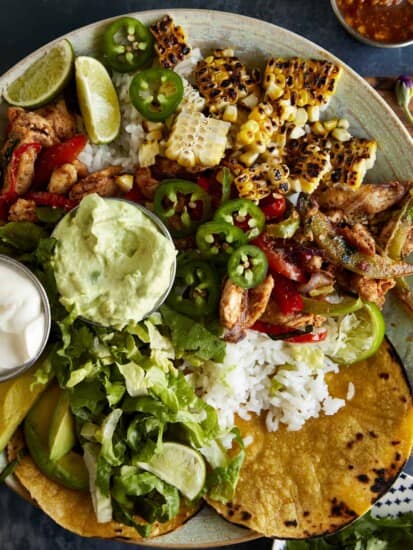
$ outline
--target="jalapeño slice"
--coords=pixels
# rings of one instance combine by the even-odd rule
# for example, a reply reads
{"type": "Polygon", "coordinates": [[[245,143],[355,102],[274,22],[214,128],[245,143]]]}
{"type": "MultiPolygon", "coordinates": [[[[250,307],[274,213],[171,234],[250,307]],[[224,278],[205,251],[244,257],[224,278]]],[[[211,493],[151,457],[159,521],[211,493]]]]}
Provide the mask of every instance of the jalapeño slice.
{"type": "Polygon", "coordinates": [[[211,210],[211,200],[208,194],[199,186],[192,182],[180,179],[169,179],[163,181],[156,191],[154,198],[154,211],[167,226],[173,236],[177,238],[182,238],[195,233],[197,227],[205,221],[209,217],[211,210]]]}
{"type": "Polygon", "coordinates": [[[266,256],[258,247],[251,245],[244,245],[237,249],[230,257],[228,263],[228,275],[233,282],[242,288],[247,289],[255,288],[257,286],[263,281],[267,274],[268,268],[268,262],[266,256]]]}
{"type": "Polygon", "coordinates": [[[192,260],[180,264],[179,261],[174,285],[168,297],[167,303],[175,310],[188,316],[197,318],[213,313],[218,305],[219,297],[219,284],[216,270],[210,266],[207,262],[200,260],[192,260]]]}
{"type": "Polygon", "coordinates": [[[147,27],[138,20],[130,17],[122,17],[109,25],[103,36],[103,47],[104,57],[110,67],[120,72],[132,72],[144,66],[154,55],[154,50],[153,46],[154,40],[152,35],[147,27]]]}
{"type": "Polygon", "coordinates": [[[253,202],[248,199],[236,199],[223,203],[217,210],[214,216],[214,220],[221,222],[223,222],[237,226],[244,230],[249,240],[256,238],[262,233],[265,223],[265,216],[261,209],[253,202]]]}
{"type": "Polygon", "coordinates": [[[225,263],[233,252],[242,245],[246,244],[247,240],[246,234],[239,228],[230,224],[220,222],[212,221],[204,224],[199,227],[196,234],[196,243],[198,248],[204,257],[211,259],[219,263],[225,263]]]}
{"type": "Polygon", "coordinates": [[[135,108],[147,119],[154,122],[163,121],[175,111],[182,99],[184,91],[183,83],[181,77],[171,69],[164,69],[150,68],[142,71],[135,75],[130,84],[129,93],[131,101],[135,108]]]}

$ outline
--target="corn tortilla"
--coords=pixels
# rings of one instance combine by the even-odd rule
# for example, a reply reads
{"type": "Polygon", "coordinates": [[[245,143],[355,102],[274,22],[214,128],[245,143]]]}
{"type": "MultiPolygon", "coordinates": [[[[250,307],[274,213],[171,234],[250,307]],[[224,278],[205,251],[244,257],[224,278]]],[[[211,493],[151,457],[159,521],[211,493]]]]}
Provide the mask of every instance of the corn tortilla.
{"type": "Polygon", "coordinates": [[[300,431],[288,431],[283,424],[277,432],[268,432],[265,427],[264,416],[252,418],[248,421],[237,419],[242,436],[253,436],[253,442],[246,450],[246,459],[242,468],[239,482],[232,502],[225,504],[209,500],[210,504],[228,520],[251,528],[269,537],[286,538],[305,538],[334,532],[366,512],[394,481],[408,458],[413,444],[413,404],[411,391],[402,365],[390,343],[385,340],[375,357],[348,367],[341,367],[339,374],[328,374],[329,392],[335,397],[346,398],[349,382],[355,385],[355,397],[334,415],[309,419],[300,431]]]}
{"type": "MultiPolygon", "coordinates": [[[[47,478],[36,466],[30,456],[26,455],[14,472],[17,479],[29,493],[34,502],[59,525],[72,532],[85,537],[94,537],[116,539],[128,542],[144,540],[134,528],[113,521],[106,523],[98,523],[93,508],[89,493],[72,490],[64,487],[47,478]]],[[[180,512],[176,517],[165,523],[156,522],[153,526],[151,537],[155,537],[176,529],[199,510],[199,505],[190,507],[182,504],[180,512]]],[[[9,461],[15,459],[19,450],[25,447],[23,433],[19,430],[10,441],[7,449],[9,461]]],[[[137,522],[145,523],[144,519],[134,516],[137,522]]]]}

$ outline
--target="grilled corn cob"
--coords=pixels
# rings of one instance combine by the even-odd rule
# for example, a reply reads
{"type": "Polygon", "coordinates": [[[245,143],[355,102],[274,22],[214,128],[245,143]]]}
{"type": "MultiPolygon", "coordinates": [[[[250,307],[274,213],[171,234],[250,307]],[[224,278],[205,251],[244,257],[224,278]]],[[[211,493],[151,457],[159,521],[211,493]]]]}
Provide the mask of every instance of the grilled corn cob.
{"type": "Polygon", "coordinates": [[[290,181],[292,188],[296,191],[303,191],[311,194],[318,186],[323,178],[331,169],[330,155],[328,151],[311,142],[293,161],[289,166],[291,171],[290,181]]]}
{"type": "Polygon", "coordinates": [[[173,68],[181,61],[190,54],[191,48],[187,42],[187,38],[183,29],[181,26],[177,26],[169,15],[165,15],[162,19],[150,26],[150,30],[155,39],[155,49],[158,55],[160,64],[165,68],[173,68]]]}
{"type": "Polygon", "coordinates": [[[195,71],[195,78],[196,84],[202,95],[206,100],[212,114],[223,110],[228,105],[237,103],[251,95],[259,96],[259,91],[257,83],[258,75],[251,75],[244,64],[235,56],[233,50],[215,50],[213,54],[200,61],[197,65],[195,71]]]}
{"type": "Polygon", "coordinates": [[[182,78],[183,83],[184,87],[184,94],[178,108],[181,111],[202,111],[205,106],[205,100],[199,93],[186,79],[182,78]]]}
{"type": "Polygon", "coordinates": [[[354,137],[344,141],[330,140],[330,155],[332,170],[323,178],[323,182],[327,185],[344,184],[356,190],[362,183],[368,169],[373,167],[376,157],[377,143],[373,140],[362,139],[354,137]]]}
{"type": "Polygon", "coordinates": [[[263,85],[268,101],[277,101],[281,99],[289,99],[292,105],[297,107],[318,106],[326,105],[329,99],[334,93],[336,89],[338,80],[342,72],[342,68],[328,61],[320,60],[306,60],[299,58],[271,58],[267,63],[264,73],[263,85]]]}
{"type": "Polygon", "coordinates": [[[206,167],[210,167],[218,165],[224,155],[227,144],[227,135],[230,127],[230,123],[224,121],[206,117],[202,113],[195,111],[190,112],[182,111],[176,117],[172,131],[166,144],[165,156],[171,160],[175,160],[183,167],[191,168],[195,166],[206,167]]]}
{"type": "Polygon", "coordinates": [[[234,183],[238,191],[240,197],[249,199],[255,201],[261,200],[273,192],[287,193],[290,187],[288,182],[289,174],[289,170],[287,166],[275,161],[258,164],[251,168],[244,168],[234,179],[234,183]]]}
{"type": "Polygon", "coordinates": [[[139,147],[138,156],[139,166],[144,167],[152,166],[155,162],[155,157],[161,153],[160,143],[163,137],[164,124],[161,122],[156,122],[144,121],[143,126],[146,132],[143,144],[139,147]]]}

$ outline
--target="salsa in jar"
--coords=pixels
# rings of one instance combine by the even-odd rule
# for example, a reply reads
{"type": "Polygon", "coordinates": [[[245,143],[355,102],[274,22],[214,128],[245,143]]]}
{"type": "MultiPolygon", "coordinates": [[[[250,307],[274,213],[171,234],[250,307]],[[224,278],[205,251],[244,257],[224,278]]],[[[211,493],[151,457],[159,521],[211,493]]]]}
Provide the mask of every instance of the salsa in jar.
{"type": "Polygon", "coordinates": [[[337,0],[337,5],[347,24],[360,34],[369,39],[387,44],[407,42],[413,38],[413,0],[337,0]]]}

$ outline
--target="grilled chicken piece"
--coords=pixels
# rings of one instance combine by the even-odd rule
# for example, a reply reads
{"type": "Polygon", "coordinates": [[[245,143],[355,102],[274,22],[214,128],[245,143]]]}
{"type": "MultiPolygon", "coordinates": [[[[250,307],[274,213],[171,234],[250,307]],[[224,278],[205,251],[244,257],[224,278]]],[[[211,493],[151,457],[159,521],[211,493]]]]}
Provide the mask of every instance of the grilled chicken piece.
{"type": "Polygon", "coordinates": [[[13,186],[15,192],[19,195],[24,194],[30,187],[34,172],[34,165],[39,152],[32,147],[26,149],[18,158],[17,164],[9,162],[13,156],[13,152],[16,148],[26,144],[34,143],[39,144],[45,147],[51,146],[59,141],[53,127],[48,120],[38,114],[19,108],[10,107],[7,114],[9,122],[9,130],[7,138],[0,153],[0,162],[5,165],[3,186],[1,192],[6,194],[13,186]]]}
{"type": "Polygon", "coordinates": [[[214,51],[211,55],[199,61],[195,69],[195,79],[196,85],[202,95],[206,100],[208,106],[211,112],[220,112],[228,105],[232,105],[236,104],[251,94],[259,96],[258,87],[257,88],[258,75],[249,73],[246,66],[234,54],[233,50],[218,50],[214,51]]]}
{"type": "Polygon", "coordinates": [[[297,312],[285,315],[281,312],[276,301],[272,299],[270,299],[262,316],[260,317],[260,321],[266,322],[275,325],[281,325],[293,329],[299,329],[309,325],[316,327],[321,326],[326,319],[322,316],[310,313],[297,312]]]}
{"type": "Polygon", "coordinates": [[[147,167],[138,167],[135,172],[134,177],[134,183],[139,189],[142,193],[145,198],[149,200],[153,200],[156,190],[159,187],[160,181],[152,176],[151,168],[147,167]]]}
{"type": "Polygon", "coordinates": [[[46,119],[51,124],[58,139],[62,141],[69,139],[75,135],[77,129],[76,118],[68,110],[64,98],[39,109],[35,112],[46,119]]]}
{"type": "Polygon", "coordinates": [[[345,239],[348,243],[363,253],[370,256],[374,256],[376,252],[376,246],[375,241],[373,237],[370,233],[366,226],[360,223],[357,223],[352,226],[347,226],[343,228],[340,228],[339,232],[345,239]]]}
{"type": "Polygon", "coordinates": [[[343,210],[347,217],[362,215],[372,216],[388,209],[399,202],[405,195],[409,187],[409,183],[402,183],[398,181],[393,181],[388,183],[374,184],[364,184],[355,190],[339,186],[316,191],[314,195],[319,205],[321,210],[338,209],[343,210]]]}
{"type": "Polygon", "coordinates": [[[352,274],[349,285],[349,288],[353,291],[358,293],[363,300],[376,303],[379,308],[382,308],[384,304],[387,292],[395,286],[396,282],[393,278],[383,279],[370,279],[357,274],[352,274]]]}
{"type": "Polygon", "coordinates": [[[48,191],[53,193],[62,194],[67,194],[78,179],[78,172],[75,165],[70,163],[66,163],[54,169],[52,173],[48,186],[48,191]]]}
{"type": "Polygon", "coordinates": [[[342,72],[341,67],[330,62],[322,60],[304,59],[293,57],[291,58],[273,58],[269,59],[265,68],[263,80],[263,86],[269,99],[274,100],[290,100],[292,105],[300,107],[326,105],[336,90],[337,84],[342,72]]]}
{"type": "Polygon", "coordinates": [[[107,168],[90,174],[73,185],[69,194],[69,198],[75,200],[80,200],[89,194],[96,193],[103,197],[115,196],[118,191],[118,187],[115,181],[116,176],[123,170],[120,166],[110,166],[107,168]]]}
{"type": "Polygon", "coordinates": [[[272,276],[268,275],[261,284],[254,288],[249,290],[243,289],[238,286],[228,278],[223,289],[220,304],[220,316],[221,324],[226,327],[228,331],[225,336],[225,340],[235,342],[244,337],[244,331],[252,326],[261,316],[265,310],[270,299],[274,284],[272,276]]]}
{"type": "Polygon", "coordinates": [[[36,205],[35,201],[20,198],[10,207],[8,217],[9,221],[21,221],[32,222],[34,223],[38,221],[38,217],[36,211],[36,205]]]}
{"type": "Polygon", "coordinates": [[[177,63],[185,59],[191,52],[191,48],[187,42],[187,38],[185,32],[182,27],[175,24],[173,20],[169,15],[165,15],[162,19],[150,26],[150,30],[155,39],[155,49],[158,55],[160,64],[165,68],[171,68],[176,67],[177,63]]]}

